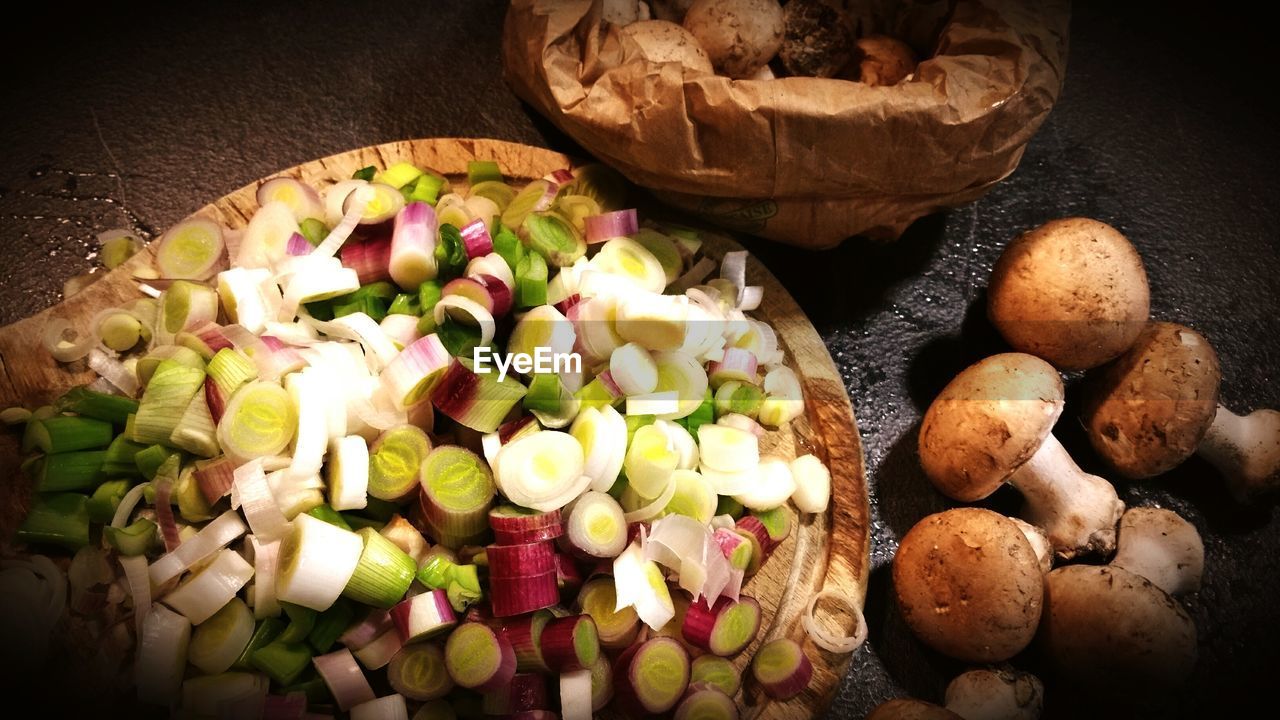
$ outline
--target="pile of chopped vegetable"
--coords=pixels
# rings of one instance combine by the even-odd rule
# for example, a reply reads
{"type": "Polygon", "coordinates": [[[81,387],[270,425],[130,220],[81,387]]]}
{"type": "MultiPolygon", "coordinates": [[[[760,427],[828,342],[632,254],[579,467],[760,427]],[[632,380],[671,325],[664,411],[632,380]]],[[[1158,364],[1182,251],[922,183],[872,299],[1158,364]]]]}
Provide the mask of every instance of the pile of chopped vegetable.
{"type": "MultiPolygon", "coordinates": [[[[675,713],[675,718],[734,718],[741,677],[731,659],[752,644],[761,626],[762,608],[742,587],[790,533],[794,513],[826,512],[831,478],[821,460],[762,456],[760,439],[803,413],[802,389],[768,325],[746,315],[762,302],[761,288],[745,284],[746,252],[729,253],[719,264],[701,255],[698,232],[674,226],[641,227],[618,177],[599,165],[561,171],[514,189],[493,162],[473,162],[465,191],[437,173],[401,163],[317,189],[290,178],[272,179],[258,189],[259,209],[241,234],[202,217],[181,222],[154,244],[154,272],[138,280],[149,297],[98,313],[78,336],[67,323],[51,323],[45,344],[60,362],[85,361],[101,378],[33,412],[10,408],[4,419],[24,426],[25,470],[38,493],[17,537],[31,546],[105,550],[118,565],[136,639],[134,674],[139,698],[193,716],[313,717],[338,711],[358,720],[474,716],[586,719],[609,704],[633,715],[675,713]],[[511,359],[543,350],[580,358],[580,365],[535,372],[511,359]],[[507,372],[480,369],[477,347],[507,372]]],[[[780,639],[763,645],[750,664],[756,681],[771,697],[790,698],[806,688],[812,668],[799,644],[780,639]]]]}

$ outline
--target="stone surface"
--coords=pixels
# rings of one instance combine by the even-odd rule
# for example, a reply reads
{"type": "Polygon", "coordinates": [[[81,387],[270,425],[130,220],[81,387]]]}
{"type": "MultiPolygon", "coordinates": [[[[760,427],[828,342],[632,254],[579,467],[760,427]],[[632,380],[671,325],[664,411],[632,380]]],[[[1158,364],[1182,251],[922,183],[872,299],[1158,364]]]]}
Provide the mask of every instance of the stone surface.
{"type": "MultiPolygon", "coordinates": [[[[1280,292],[1280,179],[1276,116],[1259,97],[1264,28],[1233,8],[1180,13],[1158,6],[1077,6],[1066,92],[1013,176],[976,204],[920,221],[895,245],[853,240],[834,251],[813,254],[758,242],[751,244],[810,314],[845,376],[865,441],[873,491],[873,573],[868,608],[872,639],[858,655],[829,716],[860,717],[885,698],[908,694],[939,702],[947,680],[963,669],[915,643],[892,607],[889,566],[897,540],[918,518],[947,506],[918,470],[914,433],[932,395],[962,366],[1003,346],[985,319],[983,287],[1000,247],[1018,232],[1055,217],[1084,214],[1111,223],[1127,235],[1143,254],[1151,280],[1153,317],[1191,324],[1216,344],[1224,366],[1223,401],[1239,411],[1280,404],[1272,367],[1280,360],[1276,314],[1280,292]],[[1245,54],[1198,50],[1189,39],[1202,33],[1232,38],[1245,54]]],[[[40,8],[34,21],[6,23],[0,57],[10,72],[0,113],[0,323],[15,320],[57,301],[62,281],[92,266],[95,233],[126,224],[152,234],[208,201],[276,169],[349,148],[407,137],[486,136],[574,151],[574,144],[522,107],[501,81],[498,41],[504,3],[488,1],[369,4],[324,1],[245,11],[212,4],[144,10],[40,8]]],[[[1271,510],[1231,505],[1214,470],[1195,458],[1164,478],[1119,486],[1126,502],[1170,507],[1192,520],[1206,538],[1205,588],[1188,602],[1200,630],[1200,663],[1181,693],[1133,715],[1202,717],[1221,713],[1235,699],[1268,692],[1280,641],[1273,600],[1280,588],[1280,526],[1271,510]]],[[[1072,396],[1058,434],[1086,469],[1101,470],[1071,413],[1072,396]]],[[[1070,717],[1078,712],[1049,680],[1047,716],[1070,717]]],[[[988,505],[1014,512],[1017,498],[1002,491],[988,505]]],[[[1030,655],[1015,664],[1034,671],[1039,663],[1030,655]]]]}

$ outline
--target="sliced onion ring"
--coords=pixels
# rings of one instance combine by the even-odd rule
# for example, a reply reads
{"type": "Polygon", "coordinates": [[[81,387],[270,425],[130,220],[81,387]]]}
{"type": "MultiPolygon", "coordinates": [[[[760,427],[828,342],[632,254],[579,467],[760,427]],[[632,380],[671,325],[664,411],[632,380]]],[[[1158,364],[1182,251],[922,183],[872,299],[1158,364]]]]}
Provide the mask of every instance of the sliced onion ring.
{"type": "Polygon", "coordinates": [[[868,638],[868,629],[864,615],[847,596],[832,590],[822,590],[814,595],[810,600],[802,619],[805,630],[816,645],[830,652],[837,653],[851,653],[861,646],[868,638]],[[853,636],[837,636],[822,628],[816,619],[816,606],[819,601],[829,598],[846,606],[855,615],[857,622],[853,636]]]}
{"type": "Polygon", "coordinates": [[[51,318],[46,325],[43,336],[43,345],[57,361],[65,363],[73,362],[81,359],[88,355],[91,349],[96,346],[99,340],[95,332],[77,332],[77,341],[66,340],[67,331],[73,331],[73,327],[67,320],[60,318],[51,318]]]}
{"type": "MultiPolygon", "coordinates": [[[[456,310],[470,317],[475,325],[479,326],[481,330],[481,337],[479,345],[489,345],[493,340],[496,330],[495,320],[490,312],[474,301],[459,295],[450,295],[442,298],[434,307],[434,318],[438,326],[443,323],[447,312],[451,309],[456,310]]],[[[453,312],[448,315],[456,317],[453,312]]]]}

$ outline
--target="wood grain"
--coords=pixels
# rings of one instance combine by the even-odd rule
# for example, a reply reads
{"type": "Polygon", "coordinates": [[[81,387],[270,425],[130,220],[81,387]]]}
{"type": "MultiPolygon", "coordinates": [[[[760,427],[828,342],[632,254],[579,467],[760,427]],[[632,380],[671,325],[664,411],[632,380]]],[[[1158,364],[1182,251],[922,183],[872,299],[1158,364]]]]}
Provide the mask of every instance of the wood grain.
{"type": "MultiPolygon", "coordinates": [[[[869,561],[869,507],[862,448],[851,405],[838,372],[819,335],[781,283],[757,262],[750,262],[747,280],[765,287],[764,303],[755,315],[773,326],[803,385],[807,412],[786,431],[770,434],[764,450],[786,456],[811,452],[826,462],[832,471],[833,503],[827,514],[797,518],[796,529],[744,591],[760,600],[765,613],[763,629],[755,644],[736,659],[743,669],[759,643],[785,635],[802,641],[816,671],[807,691],[787,702],[771,701],[748,683],[739,700],[746,718],[809,718],[824,711],[847,667],[848,656],[827,653],[809,643],[799,620],[813,594],[823,589],[834,590],[861,609],[865,600],[869,561]]],[[[32,407],[47,402],[69,387],[93,379],[87,368],[60,366],[40,347],[45,325],[54,317],[84,324],[98,309],[141,297],[132,276],[135,269],[150,263],[150,254],[144,251],[82,292],[31,318],[0,328],[0,408],[18,404],[32,407]]],[[[500,141],[477,139],[424,139],[372,146],[316,160],[279,173],[319,186],[349,177],[354,170],[370,165],[384,167],[400,160],[437,170],[457,182],[464,182],[467,162],[474,159],[496,160],[509,179],[520,183],[572,165],[571,158],[547,150],[500,141]]],[[[266,177],[204,206],[194,214],[215,218],[233,228],[244,226],[257,208],[254,192],[266,177]]],[[[10,538],[29,491],[23,482],[0,483],[0,537],[10,538]]],[[[0,447],[0,473],[18,479],[16,445],[10,432],[0,447]]],[[[741,246],[724,236],[710,235],[705,249],[713,258],[741,246]]]]}

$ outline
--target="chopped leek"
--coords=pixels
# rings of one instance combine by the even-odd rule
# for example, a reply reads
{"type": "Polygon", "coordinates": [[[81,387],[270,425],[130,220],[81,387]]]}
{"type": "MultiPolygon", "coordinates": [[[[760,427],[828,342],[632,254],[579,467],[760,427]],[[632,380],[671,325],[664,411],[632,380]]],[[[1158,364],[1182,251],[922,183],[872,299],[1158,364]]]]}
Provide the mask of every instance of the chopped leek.
{"type": "Polygon", "coordinates": [[[59,411],[74,413],[81,416],[106,421],[118,426],[123,426],[128,416],[137,412],[139,405],[138,401],[127,397],[96,392],[85,386],[78,386],[64,393],[54,405],[59,411]]]}
{"type": "Polygon", "coordinates": [[[31,420],[27,424],[22,443],[23,452],[39,451],[48,454],[64,453],[72,451],[105,448],[111,443],[113,436],[111,424],[105,421],[85,417],[57,416],[39,420],[31,420]]]}
{"type": "Polygon", "coordinates": [[[73,552],[89,543],[89,514],[86,506],[88,499],[85,495],[70,493],[55,493],[38,496],[16,532],[17,540],[30,544],[49,544],[61,546],[73,552]]]}

